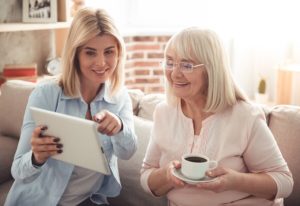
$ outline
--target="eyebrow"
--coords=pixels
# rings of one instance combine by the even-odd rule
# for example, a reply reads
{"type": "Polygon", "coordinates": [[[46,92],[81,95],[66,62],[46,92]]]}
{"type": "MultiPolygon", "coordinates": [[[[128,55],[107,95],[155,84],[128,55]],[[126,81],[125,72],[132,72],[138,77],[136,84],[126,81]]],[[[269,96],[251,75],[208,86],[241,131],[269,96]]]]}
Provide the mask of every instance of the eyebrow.
{"type": "MultiPolygon", "coordinates": [[[[193,62],[191,60],[185,59],[180,59],[180,62],[193,62]]],[[[172,57],[168,55],[166,55],[166,59],[174,61],[173,57],[172,57]]]]}
{"type": "Polygon", "coordinates": [[[106,50],[113,49],[117,47],[115,46],[110,46],[106,48],[104,49],[106,50]]]}
{"type": "Polygon", "coordinates": [[[87,50],[91,50],[96,51],[96,49],[91,47],[84,47],[83,49],[87,50]]]}
{"type": "MultiPolygon", "coordinates": [[[[97,51],[97,49],[90,47],[85,47],[82,49],[88,50],[97,51]]],[[[110,46],[106,48],[103,50],[107,50],[117,48],[114,46],[110,46]]]]}
{"type": "Polygon", "coordinates": [[[173,58],[171,56],[167,55],[166,54],[166,58],[169,59],[173,60],[173,58]]]}

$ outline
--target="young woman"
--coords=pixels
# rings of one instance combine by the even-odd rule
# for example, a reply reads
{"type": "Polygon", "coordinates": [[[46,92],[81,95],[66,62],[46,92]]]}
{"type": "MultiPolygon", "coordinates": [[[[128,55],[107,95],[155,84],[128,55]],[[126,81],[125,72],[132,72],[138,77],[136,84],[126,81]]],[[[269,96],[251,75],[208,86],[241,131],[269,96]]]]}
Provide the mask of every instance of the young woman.
{"type": "Polygon", "coordinates": [[[12,167],[12,174],[15,181],[8,195],[5,206],[28,205],[42,205],[47,206],[62,205],[107,205],[107,197],[114,197],[120,193],[121,188],[117,164],[117,158],[128,159],[136,152],[136,138],[133,127],[133,116],[130,98],[126,90],[123,86],[123,66],[125,54],[125,49],[123,40],[109,15],[103,10],[84,9],[79,11],[73,20],[62,57],[62,73],[58,80],[45,83],[37,86],[30,96],[26,110],[20,139],[12,167]],[[105,154],[108,158],[112,175],[107,176],[100,173],[62,162],[50,157],[63,152],[64,148],[57,137],[45,136],[40,137],[43,131],[47,129],[46,125],[35,125],[29,109],[33,106],[69,115],[97,121],[98,123],[99,139],[102,143],[105,154]]]}

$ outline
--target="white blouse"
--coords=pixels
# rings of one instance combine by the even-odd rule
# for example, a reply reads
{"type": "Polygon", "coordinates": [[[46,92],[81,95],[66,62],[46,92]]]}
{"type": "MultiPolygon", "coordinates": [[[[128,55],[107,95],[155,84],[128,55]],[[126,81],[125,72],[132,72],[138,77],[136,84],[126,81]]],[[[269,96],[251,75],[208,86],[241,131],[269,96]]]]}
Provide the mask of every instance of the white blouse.
{"type": "Polygon", "coordinates": [[[202,122],[202,128],[199,136],[195,136],[194,132],[192,119],[188,118],[183,114],[180,104],[173,106],[168,105],[164,102],[157,106],[154,115],[154,124],[150,140],[141,170],[141,184],[145,191],[151,193],[150,189],[147,184],[150,173],[156,168],[162,167],[174,160],[181,160],[182,155],[188,153],[197,153],[206,155],[212,160],[218,161],[218,165],[232,169],[241,172],[250,173],[265,173],[271,176],[275,181],[277,185],[277,194],[275,200],[268,200],[237,191],[227,191],[218,193],[189,186],[181,188],[173,189],[167,193],[170,205],[180,205],[189,206],[208,205],[212,206],[217,205],[258,205],[262,206],[269,205],[283,205],[283,197],[287,197],[291,193],[293,186],[293,179],[286,162],[283,158],[278,146],[273,136],[266,123],[264,114],[259,107],[245,102],[240,102],[224,111],[210,116],[202,122]]]}

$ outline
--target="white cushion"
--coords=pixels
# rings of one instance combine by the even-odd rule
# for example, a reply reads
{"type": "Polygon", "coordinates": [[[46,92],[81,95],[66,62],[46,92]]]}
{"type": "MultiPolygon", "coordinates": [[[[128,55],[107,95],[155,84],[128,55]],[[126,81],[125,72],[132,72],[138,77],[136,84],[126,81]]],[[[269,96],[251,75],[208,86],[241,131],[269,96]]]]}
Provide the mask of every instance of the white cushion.
{"type": "Polygon", "coordinates": [[[143,96],[141,100],[140,99],[139,108],[138,116],[149,120],[153,120],[153,113],[155,108],[157,104],[165,100],[165,95],[161,94],[148,94],[144,96],[143,96]]]}
{"type": "Polygon", "coordinates": [[[138,113],[139,106],[138,108],[138,106],[140,101],[144,95],[144,94],[141,90],[137,89],[129,89],[128,91],[129,95],[131,98],[132,103],[132,107],[134,115],[137,115],[138,113]]]}
{"type": "Polygon", "coordinates": [[[19,138],[21,128],[26,105],[29,95],[34,88],[35,87],[35,83],[28,82],[20,80],[10,80],[1,85],[1,90],[2,94],[0,96],[0,133],[2,134],[19,138]]]}

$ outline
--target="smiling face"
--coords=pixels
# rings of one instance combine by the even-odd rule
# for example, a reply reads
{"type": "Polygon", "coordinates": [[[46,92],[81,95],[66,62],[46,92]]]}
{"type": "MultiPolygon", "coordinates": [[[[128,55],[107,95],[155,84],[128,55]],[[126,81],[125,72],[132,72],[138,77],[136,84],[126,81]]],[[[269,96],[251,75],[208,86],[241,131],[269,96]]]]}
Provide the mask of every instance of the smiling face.
{"type": "Polygon", "coordinates": [[[195,65],[201,62],[195,62],[190,60],[179,58],[173,50],[170,47],[166,52],[166,61],[171,61],[176,62],[177,65],[171,70],[165,70],[165,74],[171,88],[175,96],[187,101],[198,101],[200,97],[200,99],[206,98],[207,82],[207,75],[204,67],[195,69],[190,73],[184,73],[179,70],[177,63],[183,62],[187,62],[192,63],[195,65]]]}
{"type": "Polygon", "coordinates": [[[115,70],[118,63],[118,45],[116,40],[113,36],[105,35],[96,36],[90,40],[84,45],[79,49],[78,56],[80,71],[81,72],[80,79],[82,85],[88,85],[94,88],[98,87],[107,80],[108,80],[115,70]]]}

